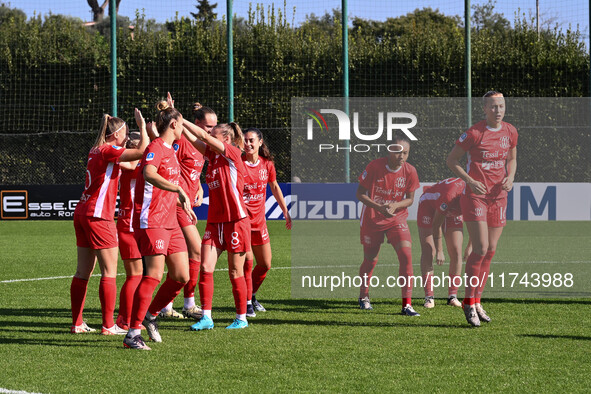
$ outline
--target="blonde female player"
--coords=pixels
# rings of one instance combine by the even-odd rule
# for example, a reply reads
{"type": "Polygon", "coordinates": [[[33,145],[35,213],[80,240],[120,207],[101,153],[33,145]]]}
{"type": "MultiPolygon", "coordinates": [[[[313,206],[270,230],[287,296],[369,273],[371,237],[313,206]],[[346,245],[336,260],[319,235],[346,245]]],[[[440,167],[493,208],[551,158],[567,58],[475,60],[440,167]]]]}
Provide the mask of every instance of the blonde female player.
{"type": "Polygon", "coordinates": [[[369,286],[374,269],[378,259],[378,255],[385,236],[390,244],[394,247],[399,261],[399,285],[402,290],[402,314],[408,316],[420,316],[413,308],[411,303],[412,293],[411,278],[413,274],[412,262],[411,239],[410,233],[407,223],[408,212],[407,208],[413,204],[415,191],[419,186],[419,179],[415,168],[407,162],[410,149],[410,140],[404,135],[396,135],[393,139],[387,156],[374,160],[368,164],[365,170],[359,177],[359,185],[356,193],[357,197],[364,205],[361,217],[361,229],[360,236],[364,251],[364,259],[359,271],[360,277],[365,279],[360,288],[359,305],[361,309],[372,310],[369,295],[369,286]]]}
{"type": "Polygon", "coordinates": [[[96,140],[88,156],[85,187],[74,214],[74,223],[77,247],[77,269],[71,283],[70,291],[72,315],[72,324],[70,331],[75,334],[95,331],[84,322],[82,317],[89,279],[98,260],[101,273],[101,279],[99,287],[99,297],[101,302],[102,320],[102,335],[121,335],[124,331],[113,322],[117,291],[116,281],[117,269],[117,235],[114,216],[119,175],[119,163],[139,159],[148,143],[145,122],[139,110],[135,109],[135,118],[141,132],[139,146],[134,149],[123,149],[128,133],[128,126],[122,119],[103,115],[96,140]]]}
{"type": "Polygon", "coordinates": [[[481,321],[490,322],[490,318],[480,303],[482,294],[499,239],[506,222],[507,192],[511,190],[517,166],[517,146],[518,134],[514,126],[503,121],[505,113],[505,101],[502,93],[495,91],[489,91],[484,96],[483,108],[486,118],[474,125],[459,137],[447,159],[447,166],[468,185],[460,200],[461,208],[471,241],[473,249],[467,260],[465,272],[468,280],[465,284],[464,313],[467,321],[471,326],[479,327],[481,321]],[[460,166],[459,159],[466,154],[468,155],[467,172],[460,166]]]}
{"type": "Polygon", "coordinates": [[[201,254],[202,258],[199,286],[200,297],[204,315],[199,321],[191,326],[191,330],[199,331],[214,328],[214,323],[211,314],[214,285],[213,274],[217,260],[225,249],[228,255],[229,274],[236,307],[236,318],[226,329],[240,329],[248,327],[246,316],[246,283],[243,271],[246,253],[250,248],[250,222],[242,196],[244,185],[245,168],[241,156],[244,140],[240,127],[235,123],[217,125],[210,134],[189,122],[185,121],[185,135],[204,155],[209,161],[206,176],[210,199],[207,224],[204,234],[201,254]]]}
{"type": "Polygon", "coordinates": [[[276,180],[276,173],[273,158],[263,138],[261,131],[257,128],[250,128],[245,131],[245,153],[242,157],[245,165],[246,175],[244,179],[244,187],[243,196],[251,223],[251,243],[252,251],[247,252],[244,271],[247,288],[247,317],[256,317],[255,309],[262,312],[267,310],[258,302],[255,295],[271,267],[272,255],[269,235],[265,218],[265,207],[267,183],[271,191],[283,213],[286,220],[286,228],[291,230],[291,218],[281,190],[276,180]],[[252,272],[253,254],[256,259],[256,266],[252,272]]]}
{"type": "Polygon", "coordinates": [[[448,178],[424,189],[424,193],[420,196],[417,217],[417,222],[421,247],[421,268],[425,297],[424,308],[431,308],[435,307],[433,285],[433,261],[435,260],[438,265],[442,265],[445,260],[442,243],[442,234],[445,233],[445,240],[450,259],[448,297],[447,305],[458,307],[462,306],[457,297],[458,288],[461,282],[463,231],[463,220],[460,207],[460,197],[465,187],[465,182],[458,178],[448,178]]]}
{"type": "MultiPolygon", "coordinates": [[[[126,275],[126,279],[120,291],[119,302],[119,311],[116,321],[116,325],[124,330],[129,330],[129,325],[134,293],[141,280],[143,270],[141,256],[134,235],[132,223],[135,188],[136,179],[139,172],[139,160],[120,164],[121,174],[119,184],[119,193],[120,197],[117,224],[117,230],[120,256],[124,264],[126,275]]],[[[140,134],[136,132],[130,132],[126,147],[133,148],[138,146],[139,142],[140,134]]]]}
{"type": "Polygon", "coordinates": [[[150,143],[143,156],[140,169],[136,182],[133,224],[134,232],[145,266],[143,277],[135,292],[131,316],[130,328],[123,342],[125,347],[135,349],[150,350],[140,335],[142,321],[151,339],[155,342],[162,342],[156,319],[159,311],[177,296],[189,278],[188,254],[184,237],[179,227],[176,213],[177,197],[186,213],[194,217],[189,198],[180,185],[180,167],[173,148],[173,142],[181,137],[183,117],[177,110],[169,106],[165,100],[156,105],[159,111],[155,125],[160,136],[150,143]],[[169,273],[151,303],[153,292],[162,279],[165,263],[169,273]]]}

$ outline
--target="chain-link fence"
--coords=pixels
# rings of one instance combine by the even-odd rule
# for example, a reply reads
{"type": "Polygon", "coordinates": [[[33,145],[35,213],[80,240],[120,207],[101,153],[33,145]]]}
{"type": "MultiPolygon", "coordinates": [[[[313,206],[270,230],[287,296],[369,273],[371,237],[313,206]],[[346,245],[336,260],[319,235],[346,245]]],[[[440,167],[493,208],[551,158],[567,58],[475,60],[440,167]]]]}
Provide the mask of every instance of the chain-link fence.
{"type": "MultiPolygon", "coordinates": [[[[563,0],[543,5],[538,13],[533,1],[472,2],[470,43],[465,39],[464,1],[374,1],[369,8],[366,1],[348,0],[349,96],[354,97],[461,97],[467,95],[466,51],[471,48],[471,93],[476,97],[493,88],[510,97],[589,97],[588,2],[563,0]]],[[[84,24],[93,17],[85,1],[69,0],[57,3],[22,0],[15,7],[0,5],[0,184],[82,184],[86,159],[102,113],[111,112],[109,18],[84,24]]],[[[290,104],[293,97],[338,97],[344,95],[341,0],[287,0],[283,1],[235,2],[233,24],[234,118],[242,127],[259,126],[275,156],[279,181],[291,180],[290,104]]],[[[119,8],[117,46],[117,115],[133,123],[133,107],[139,107],[146,116],[152,116],[154,103],[171,91],[180,110],[188,117],[191,104],[197,101],[215,109],[221,122],[229,118],[226,24],[226,5],[219,2],[212,15],[195,8],[205,2],[194,0],[147,1],[123,0],[119,8]]],[[[523,129],[519,141],[528,147],[520,150],[519,181],[590,181],[590,130],[583,128],[564,136],[548,133],[541,136],[523,129]],[[567,173],[542,158],[565,143],[575,149],[584,168],[567,173]]],[[[414,149],[412,161],[423,181],[434,181],[449,176],[441,159],[436,162],[430,150],[445,146],[447,151],[462,128],[434,136],[429,149],[414,149]]],[[[352,180],[358,171],[351,167],[352,180]]]]}

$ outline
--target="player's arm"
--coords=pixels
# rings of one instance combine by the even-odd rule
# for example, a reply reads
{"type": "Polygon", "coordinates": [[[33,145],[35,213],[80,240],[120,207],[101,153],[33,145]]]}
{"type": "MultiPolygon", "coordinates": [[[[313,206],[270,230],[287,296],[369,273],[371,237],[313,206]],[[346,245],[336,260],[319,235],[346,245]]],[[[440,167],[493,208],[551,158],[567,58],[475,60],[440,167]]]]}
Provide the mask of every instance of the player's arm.
{"type": "Polygon", "coordinates": [[[388,204],[388,211],[393,214],[396,210],[410,207],[413,204],[414,200],[415,191],[410,191],[412,192],[407,192],[405,195],[405,199],[402,200],[397,202],[392,202],[388,204]]]}
{"type": "Polygon", "coordinates": [[[178,194],[178,198],[185,212],[192,217],[195,215],[191,208],[191,203],[188,196],[185,192],[181,187],[170,182],[163,177],[159,174],[158,174],[156,166],[149,164],[143,168],[143,173],[145,180],[154,186],[163,190],[173,192],[178,194]]]}
{"type": "Polygon", "coordinates": [[[436,209],[433,220],[432,229],[433,236],[436,252],[436,261],[437,265],[441,265],[444,263],[445,259],[443,250],[442,239],[443,234],[442,230],[442,226],[445,220],[446,216],[436,209]]]}
{"type": "Polygon", "coordinates": [[[476,194],[485,194],[486,190],[485,186],[480,182],[475,180],[471,177],[468,174],[461,166],[459,160],[464,156],[466,152],[462,148],[457,145],[456,144],[449,154],[447,158],[446,163],[453,173],[464,181],[472,190],[476,194]]]}
{"type": "Polygon", "coordinates": [[[286,228],[291,230],[292,224],[291,218],[282,192],[276,180],[269,183],[270,189],[277,202],[283,213],[286,221],[286,228]]]}
{"type": "Polygon", "coordinates": [[[502,186],[503,190],[510,191],[513,186],[514,177],[516,172],[517,166],[517,161],[516,157],[517,153],[517,148],[513,147],[508,151],[507,162],[507,177],[503,178],[502,186]]]}
{"type": "Polygon", "coordinates": [[[123,162],[119,163],[119,167],[123,170],[132,171],[136,168],[139,161],[140,160],[134,160],[136,161],[127,162],[123,162]]]}
{"type": "MultiPolygon", "coordinates": [[[[203,201],[203,197],[204,193],[203,188],[200,184],[198,189],[196,197],[196,201],[194,202],[194,206],[198,207],[202,205],[203,201]]],[[[199,182],[199,180],[196,181],[199,182]]]]}
{"type": "Polygon", "coordinates": [[[225,154],[225,147],[223,143],[219,140],[209,134],[204,130],[186,119],[184,119],[183,123],[184,129],[183,131],[191,143],[198,149],[200,153],[205,154],[206,145],[216,152],[223,155],[225,154]]]}
{"type": "Polygon", "coordinates": [[[137,148],[126,149],[119,158],[119,162],[128,162],[137,160],[141,159],[144,152],[150,141],[147,132],[145,119],[143,117],[139,109],[135,108],[134,113],[135,118],[140,132],[140,140],[137,148]]]}
{"type": "Polygon", "coordinates": [[[389,204],[379,204],[372,200],[367,194],[368,190],[360,184],[359,184],[357,189],[356,196],[359,201],[369,208],[372,208],[381,213],[386,217],[390,217],[393,215],[388,211],[389,207],[389,204]]]}

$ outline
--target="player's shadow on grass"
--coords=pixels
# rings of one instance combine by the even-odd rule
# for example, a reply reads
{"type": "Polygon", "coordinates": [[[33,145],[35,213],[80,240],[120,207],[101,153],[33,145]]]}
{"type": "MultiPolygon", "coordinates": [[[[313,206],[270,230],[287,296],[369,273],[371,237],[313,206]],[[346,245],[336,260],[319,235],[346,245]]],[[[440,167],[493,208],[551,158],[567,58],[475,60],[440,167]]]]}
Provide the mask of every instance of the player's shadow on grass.
{"type": "MultiPolygon", "coordinates": [[[[77,338],[74,341],[69,331],[65,333],[69,336],[62,339],[34,338],[6,338],[0,337],[0,345],[26,345],[37,346],[42,345],[46,346],[69,347],[82,347],[86,348],[91,347],[99,347],[104,348],[106,344],[104,341],[98,340],[101,338],[93,339],[86,339],[82,340],[77,338]]],[[[90,333],[88,334],[79,334],[77,335],[99,336],[94,333],[90,333]]],[[[117,347],[121,347],[120,343],[117,343],[117,347]]]]}
{"type": "MultiPolygon", "coordinates": [[[[70,309],[58,308],[42,308],[0,308],[0,316],[25,316],[33,318],[37,320],[41,317],[72,318],[72,313],[70,309]]],[[[100,309],[96,308],[88,308],[83,311],[86,318],[86,315],[92,316],[97,313],[100,319],[101,313],[100,309]]]]}
{"type": "Polygon", "coordinates": [[[566,335],[546,334],[520,334],[517,336],[526,337],[544,339],[563,339],[576,340],[591,341],[591,336],[566,335]]]}
{"type": "Polygon", "coordinates": [[[523,304],[537,304],[560,305],[591,305],[591,299],[520,299],[500,298],[482,299],[482,300],[482,304],[502,304],[506,303],[523,304]]]}
{"type": "Polygon", "coordinates": [[[260,319],[254,318],[249,320],[249,324],[256,325],[289,325],[322,326],[331,327],[329,326],[342,327],[387,327],[391,328],[398,327],[419,327],[464,329],[469,328],[464,323],[452,324],[447,324],[431,323],[420,317],[416,317],[398,316],[390,314],[390,321],[371,322],[363,321],[356,321],[316,320],[294,319],[260,319]],[[402,319],[409,319],[408,323],[402,321],[402,319]],[[397,319],[397,321],[392,321],[392,319],[397,319]]]}

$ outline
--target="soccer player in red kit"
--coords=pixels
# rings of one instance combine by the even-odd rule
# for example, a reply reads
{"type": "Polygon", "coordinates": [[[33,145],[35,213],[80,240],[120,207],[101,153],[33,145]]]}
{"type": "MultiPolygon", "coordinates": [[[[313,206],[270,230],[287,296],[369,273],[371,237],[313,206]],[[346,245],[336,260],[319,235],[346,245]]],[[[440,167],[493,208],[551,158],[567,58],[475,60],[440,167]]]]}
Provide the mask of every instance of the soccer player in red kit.
{"type": "Polygon", "coordinates": [[[251,243],[252,251],[247,252],[244,270],[247,288],[247,317],[256,317],[255,309],[262,312],[267,310],[258,302],[255,295],[265,278],[271,266],[272,255],[269,236],[265,216],[266,191],[268,183],[272,193],[283,213],[286,220],[286,228],[291,230],[291,218],[281,190],[276,180],[276,173],[272,155],[264,141],[261,131],[257,128],[248,128],[244,134],[245,138],[245,153],[242,157],[244,161],[246,173],[244,180],[244,187],[243,196],[251,223],[251,243]],[[254,256],[257,264],[251,274],[254,256]]]}
{"type": "Polygon", "coordinates": [[[483,108],[486,119],[475,124],[460,136],[447,159],[447,166],[466,183],[465,193],[461,197],[460,201],[463,217],[466,224],[473,247],[472,252],[468,257],[465,271],[467,279],[465,286],[464,311],[467,322],[473,326],[480,326],[481,321],[489,322],[491,320],[481,305],[481,297],[490,269],[490,265],[503,229],[506,223],[507,194],[512,188],[517,165],[517,146],[518,134],[514,126],[503,121],[505,113],[505,101],[502,93],[495,91],[489,91],[484,96],[483,108]],[[462,168],[458,160],[467,154],[467,171],[462,168]]]}
{"type": "MultiPolygon", "coordinates": [[[[189,280],[183,289],[184,295],[184,303],[181,315],[173,309],[173,301],[160,312],[159,317],[175,317],[179,318],[186,317],[198,320],[203,315],[200,306],[196,305],[194,295],[198,280],[201,261],[201,238],[196,225],[196,219],[194,220],[185,213],[182,208],[177,206],[177,217],[187,245],[189,257],[189,270],[190,276],[189,280]]],[[[181,170],[181,186],[187,193],[192,203],[192,207],[199,207],[203,200],[203,190],[200,184],[200,178],[204,162],[204,157],[188,140],[184,135],[173,144],[181,170]]],[[[217,117],[214,111],[197,103],[193,103],[193,109],[194,123],[209,133],[217,123],[217,117]]],[[[169,92],[167,100],[171,107],[175,105],[169,92]]]]}
{"type": "Polygon", "coordinates": [[[408,208],[413,203],[415,190],[419,187],[419,179],[415,168],[407,162],[410,148],[410,140],[405,135],[396,135],[390,146],[391,150],[386,157],[374,160],[368,164],[365,170],[359,177],[359,185],[356,193],[357,197],[364,205],[361,217],[361,229],[360,236],[364,251],[364,259],[359,272],[363,281],[360,291],[359,304],[361,309],[372,309],[369,297],[369,283],[378,258],[379,251],[385,235],[388,241],[394,248],[397,254],[399,262],[399,277],[404,277],[404,284],[401,279],[402,289],[402,314],[409,316],[420,316],[411,306],[412,289],[410,277],[413,275],[410,231],[407,224],[408,208]]]}
{"type": "MultiPolygon", "coordinates": [[[[132,223],[133,214],[136,178],[139,172],[139,160],[122,163],[120,164],[121,174],[119,182],[119,193],[120,197],[117,221],[117,229],[119,248],[120,254],[124,264],[126,275],[126,279],[120,291],[119,302],[119,312],[116,321],[117,326],[125,330],[129,329],[131,310],[133,302],[133,296],[142,276],[143,270],[141,256],[134,234],[132,223]]],[[[131,148],[137,147],[139,140],[139,133],[135,132],[131,132],[126,147],[131,148]]]]}
{"type": "Polygon", "coordinates": [[[113,318],[117,292],[116,280],[117,270],[117,235],[114,217],[119,176],[119,163],[139,159],[148,143],[144,119],[136,108],[135,117],[141,132],[140,145],[134,149],[123,149],[129,132],[127,125],[122,119],[103,115],[95,143],[89,153],[84,190],[74,212],[74,225],[76,234],[77,254],[77,270],[72,280],[70,289],[72,316],[71,333],[81,333],[95,331],[84,322],[82,317],[89,279],[98,260],[101,273],[99,292],[102,314],[102,335],[121,335],[124,331],[114,323],[113,318]]]}
{"type": "Polygon", "coordinates": [[[417,217],[417,222],[421,247],[421,269],[425,294],[425,308],[434,308],[434,294],[432,285],[433,271],[433,259],[439,265],[443,264],[445,260],[442,244],[442,233],[444,233],[448,252],[450,256],[450,265],[449,272],[450,284],[448,290],[448,305],[459,307],[461,304],[457,298],[458,287],[461,282],[463,231],[463,220],[460,207],[460,199],[465,187],[465,182],[458,178],[448,178],[424,189],[424,193],[420,196],[417,217]]]}
{"type": "Polygon", "coordinates": [[[217,260],[223,251],[227,250],[229,273],[236,309],[236,318],[226,329],[240,329],[248,327],[246,316],[246,283],[243,271],[246,253],[250,248],[250,221],[242,198],[245,170],[241,155],[244,144],[244,138],[240,127],[235,123],[217,125],[210,134],[190,122],[185,121],[185,135],[204,155],[209,161],[206,175],[206,179],[209,189],[209,199],[208,218],[202,244],[202,261],[200,273],[199,290],[203,313],[202,319],[191,326],[191,330],[199,331],[214,328],[214,323],[211,314],[214,285],[213,274],[217,260]]]}
{"type": "Polygon", "coordinates": [[[179,227],[176,213],[177,197],[187,214],[194,216],[189,198],[180,186],[180,168],[172,144],[181,137],[183,117],[177,110],[169,106],[166,101],[161,101],[157,107],[159,111],[156,122],[159,137],[153,140],[147,148],[142,159],[141,168],[136,181],[133,224],[134,233],[145,264],[144,275],[135,292],[131,316],[130,328],[123,342],[125,347],[135,349],[150,350],[140,335],[142,321],[151,339],[155,342],[162,342],[156,319],[158,312],[179,294],[189,278],[188,254],[184,237],[179,227]],[[167,277],[152,301],[152,294],[162,279],[165,263],[168,269],[167,277]]]}

